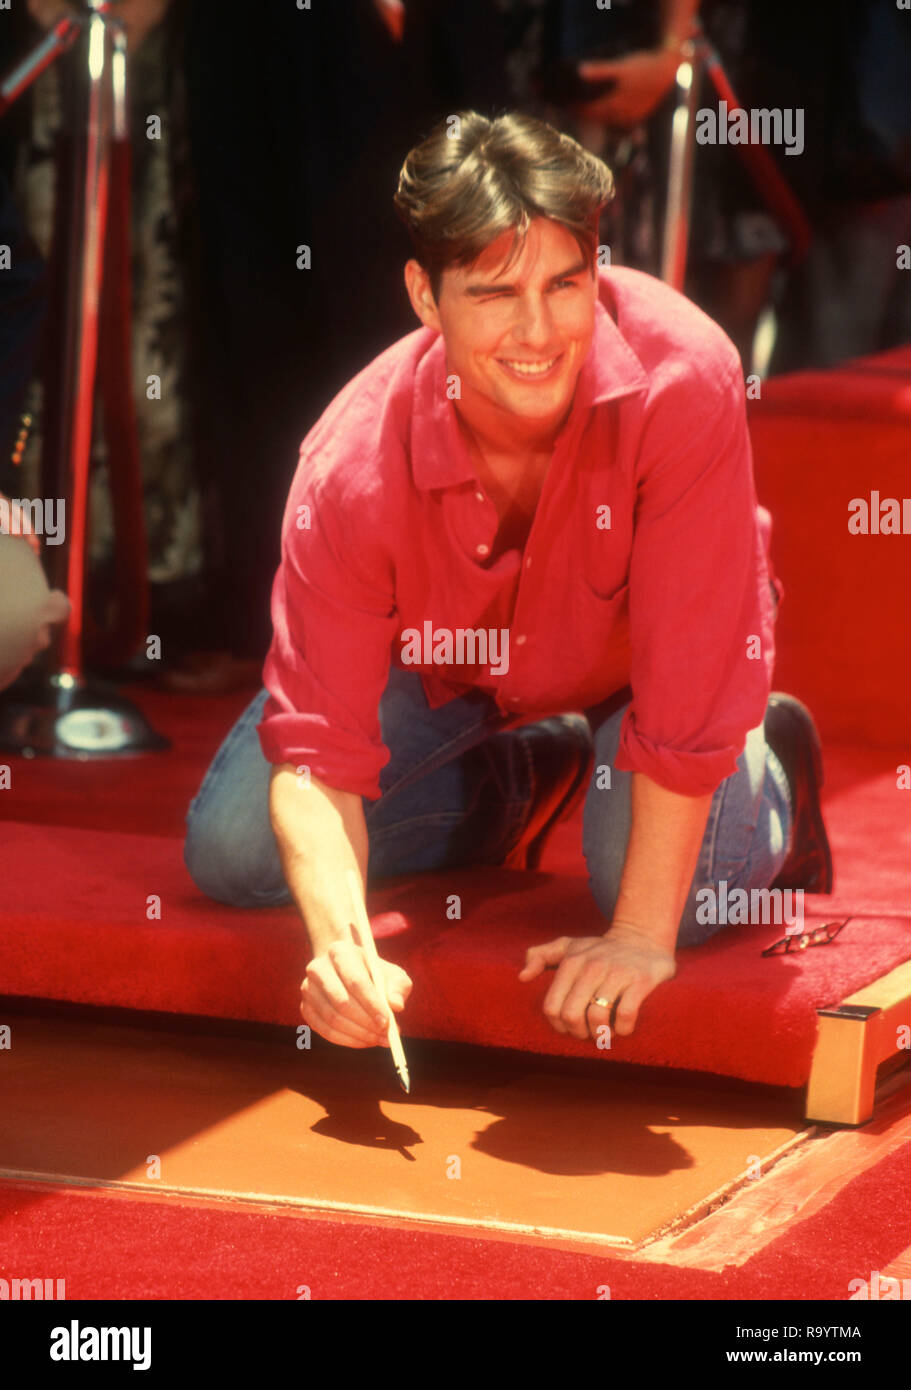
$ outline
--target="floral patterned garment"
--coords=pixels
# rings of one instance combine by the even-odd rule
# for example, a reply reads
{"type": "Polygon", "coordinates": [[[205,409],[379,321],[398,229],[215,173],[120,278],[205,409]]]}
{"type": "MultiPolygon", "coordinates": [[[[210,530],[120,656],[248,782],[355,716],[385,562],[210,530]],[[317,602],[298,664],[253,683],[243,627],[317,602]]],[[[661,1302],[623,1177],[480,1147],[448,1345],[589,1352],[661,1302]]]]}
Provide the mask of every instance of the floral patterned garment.
{"type": "MultiPolygon", "coordinates": [[[[132,333],[132,371],[142,473],[149,556],[149,582],[161,584],[198,574],[204,564],[200,534],[199,491],[195,481],[185,386],[184,292],[174,195],[174,171],[181,163],[179,123],[171,119],[179,99],[180,69],[167,61],[167,24],[153,28],[128,59],[128,98],[131,143],[132,333]],[[147,138],[148,116],[160,116],[160,139],[147,138]],[[160,399],[148,399],[147,377],[160,377],[160,399]]],[[[49,255],[54,221],[55,139],[64,121],[59,63],[74,60],[71,53],[47,69],[33,86],[31,138],[19,152],[16,186],[17,202],[44,257],[49,255]]],[[[107,454],[99,402],[94,425],[90,495],[89,563],[93,567],[110,559],[113,537],[107,454]]],[[[41,447],[41,387],[35,382],[28,401],[35,422],[22,465],[23,495],[36,495],[40,489],[41,447]]]]}

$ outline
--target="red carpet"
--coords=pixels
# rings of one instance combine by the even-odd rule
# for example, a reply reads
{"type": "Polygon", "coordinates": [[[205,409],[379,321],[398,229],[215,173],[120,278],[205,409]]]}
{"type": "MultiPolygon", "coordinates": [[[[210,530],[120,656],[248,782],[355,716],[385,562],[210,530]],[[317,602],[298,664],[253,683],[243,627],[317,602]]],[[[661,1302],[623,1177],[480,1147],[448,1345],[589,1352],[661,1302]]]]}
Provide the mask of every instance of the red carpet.
{"type": "MultiPolygon", "coordinates": [[[[185,873],[178,839],[59,828],[50,835],[29,824],[9,824],[3,829],[10,866],[6,872],[9,915],[0,943],[0,977],[8,994],[288,1024],[299,1022],[297,994],[308,956],[294,908],[252,912],[224,907],[203,899],[185,873]],[[161,900],[161,920],[146,920],[146,897],[154,894],[161,900]]],[[[374,928],[387,957],[405,966],[416,984],[401,1026],[406,1036],[429,1037],[575,1056],[591,1054],[591,1045],[553,1032],[540,1012],[548,978],[523,986],[516,979],[528,944],[560,934],[592,934],[604,928],[584,877],[485,869],[399,880],[370,894],[374,928]],[[439,906],[452,891],[462,895],[463,920],[450,923],[439,906]]],[[[631,1038],[614,1038],[611,1059],[713,1072],[793,1087],[806,1081],[815,1038],[815,1008],[836,1001],[911,956],[911,923],[889,891],[887,869],[883,890],[830,947],[763,960],[760,949],[782,933],[775,927],[736,927],[713,943],[680,953],[678,976],[643,1006],[641,1025],[631,1038]]],[[[875,803],[880,816],[865,827],[863,849],[868,869],[888,826],[888,801],[875,803]]],[[[831,900],[859,912],[858,901],[846,892],[831,900]]],[[[812,921],[832,916],[809,897],[812,921]]],[[[130,796],[135,794],[136,768],[128,770],[130,796]]]]}
{"type": "MultiPolygon", "coordinates": [[[[911,612],[907,604],[907,540],[897,536],[851,536],[847,529],[847,502],[876,488],[885,496],[906,492],[908,415],[911,410],[911,350],[836,371],[768,382],[752,413],[758,494],[774,515],[773,555],[787,592],[779,623],[779,667],[775,684],[808,701],[824,735],[827,772],[825,808],[835,854],[835,893],[805,901],[811,923],[851,914],[854,919],[832,946],[785,958],[761,959],[760,948],[781,933],[774,928],[732,928],[707,946],[681,953],[679,976],[645,1003],[636,1035],[615,1041],[608,1059],[668,1065],[797,1087],[806,1079],[815,1035],[815,1008],[836,1001],[911,956],[911,792],[897,786],[896,769],[911,759],[908,689],[911,682],[911,612]]],[[[200,897],[182,866],[183,815],[212,754],[252,692],[217,700],[139,692],[133,695],[175,746],[170,752],[130,761],[67,763],[11,759],[12,785],[0,798],[6,853],[3,892],[6,920],[0,944],[0,979],[4,993],[274,1022],[297,1023],[297,989],[306,957],[293,909],[252,913],[223,908],[200,897]],[[161,920],[147,920],[149,896],[161,901],[161,920]]],[[[385,886],[370,897],[375,926],[388,955],[406,965],[416,984],[402,1026],[407,1034],[574,1055],[592,1048],[552,1032],[539,1011],[548,982],[517,983],[525,946],[563,933],[578,934],[604,929],[586,888],[578,820],[555,835],[538,875],[479,870],[385,886]],[[443,894],[463,894],[463,920],[448,923],[440,910],[443,894]]]]}
{"type": "Polygon", "coordinates": [[[98,1191],[48,1192],[0,1182],[0,1277],[65,1278],[67,1299],[297,1299],[304,1284],[313,1300],[503,1299],[595,1300],[606,1283],[612,1300],[805,1299],[848,1300],[850,1281],[883,1269],[907,1247],[911,1225],[911,1148],[909,1144],[854,1180],[819,1214],[799,1222],[741,1267],[717,1273],[558,1250],[551,1247],[347,1221],[253,1213],[105,1196],[98,1191]]]}

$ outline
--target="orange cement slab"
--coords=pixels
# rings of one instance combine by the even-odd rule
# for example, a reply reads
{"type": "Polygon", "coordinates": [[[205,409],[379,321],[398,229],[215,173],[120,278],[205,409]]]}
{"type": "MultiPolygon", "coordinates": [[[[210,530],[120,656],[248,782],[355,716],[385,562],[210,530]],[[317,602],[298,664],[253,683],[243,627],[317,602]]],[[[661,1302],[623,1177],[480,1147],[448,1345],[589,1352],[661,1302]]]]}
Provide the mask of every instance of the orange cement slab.
{"type": "Polygon", "coordinates": [[[117,1184],[131,1190],[241,1199],[330,1212],[376,1214],[474,1229],[633,1247],[714,1198],[797,1141],[804,1131],[799,1095],[710,1090],[687,1085],[555,1072],[530,1056],[431,1054],[412,1045],[412,1096],[399,1091],[388,1053],[316,1046],[299,1051],[290,1032],[287,1044],[228,1036],[206,1036],[25,1015],[9,1017],[12,1047],[0,1052],[0,1169],[3,1175],[117,1184]]]}

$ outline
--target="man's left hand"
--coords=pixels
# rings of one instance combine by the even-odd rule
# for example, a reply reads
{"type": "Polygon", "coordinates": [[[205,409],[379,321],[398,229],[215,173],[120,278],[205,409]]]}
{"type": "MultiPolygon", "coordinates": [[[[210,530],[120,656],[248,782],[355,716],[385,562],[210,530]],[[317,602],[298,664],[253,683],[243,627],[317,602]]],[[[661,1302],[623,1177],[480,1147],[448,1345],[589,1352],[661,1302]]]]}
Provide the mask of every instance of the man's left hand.
{"type": "Polygon", "coordinates": [[[616,1033],[624,1037],[634,1030],[642,1001],[660,984],[672,978],[676,972],[674,953],[635,927],[615,924],[601,937],[562,937],[527,950],[526,963],[518,977],[522,981],[533,980],[547,968],[556,969],[556,976],[544,1000],[543,1012],[555,1030],[582,1039],[593,1037],[598,1026],[608,1023],[612,1009],[590,1003],[597,996],[617,1004],[614,1023],[616,1033]]]}

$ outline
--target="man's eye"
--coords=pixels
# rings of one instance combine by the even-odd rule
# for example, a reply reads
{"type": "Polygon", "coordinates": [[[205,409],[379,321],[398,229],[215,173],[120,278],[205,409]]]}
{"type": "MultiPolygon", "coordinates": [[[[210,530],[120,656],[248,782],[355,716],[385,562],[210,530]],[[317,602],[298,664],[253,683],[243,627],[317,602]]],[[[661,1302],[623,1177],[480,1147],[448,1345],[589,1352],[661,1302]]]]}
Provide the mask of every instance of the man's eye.
{"type": "Polygon", "coordinates": [[[556,288],[560,289],[563,288],[575,288],[577,282],[574,280],[563,280],[556,283],[556,288]]]}

